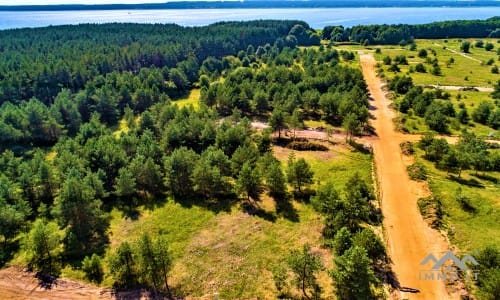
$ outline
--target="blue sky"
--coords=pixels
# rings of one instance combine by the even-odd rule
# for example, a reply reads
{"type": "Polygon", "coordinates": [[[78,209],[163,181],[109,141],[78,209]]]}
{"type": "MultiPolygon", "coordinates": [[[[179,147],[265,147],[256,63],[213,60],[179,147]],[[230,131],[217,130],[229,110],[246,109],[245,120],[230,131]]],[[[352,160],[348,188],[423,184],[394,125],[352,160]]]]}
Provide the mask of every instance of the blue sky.
{"type": "MultiPolygon", "coordinates": [[[[67,0],[11,0],[0,0],[0,5],[38,5],[61,4],[114,4],[118,3],[125,4],[148,3],[158,3],[173,2],[172,0],[168,1],[169,0],[77,0],[75,1],[67,0]]],[[[192,0],[182,0],[185,1],[194,1],[192,0]]]]}

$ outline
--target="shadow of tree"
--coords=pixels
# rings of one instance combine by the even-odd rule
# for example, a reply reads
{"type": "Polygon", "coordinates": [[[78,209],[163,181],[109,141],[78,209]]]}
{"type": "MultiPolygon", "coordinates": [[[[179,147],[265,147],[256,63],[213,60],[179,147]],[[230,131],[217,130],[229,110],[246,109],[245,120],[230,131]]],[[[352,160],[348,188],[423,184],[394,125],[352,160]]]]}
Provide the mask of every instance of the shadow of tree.
{"type": "Polygon", "coordinates": [[[268,212],[252,203],[248,202],[244,202],[243,204],[242,202],[242,208],[245,213],[259,217],[267,221],[272,222],[276,222],[277,218],[275,214],[270,212],[268,212]]]}
{"type": "Polygon", "coordinates": [[[294,207],[290,201],[288,195],[272,195],[276,203],[276,210],[277,214],[293,222],[299,222],[299,216],[296,209],[294,207]]]}
{"type": "Polygon", "coordinates": [[[476,179],[474,178],[467,179],[463,178],[453,175],[448,175],[448,179],[449,179],[456,182],[461,184],[464,185],[472,187],[484,188],[484,185],[476,179]]]}
{"type": "Polygon", "coordinates": [[[487,174],[475,174],[471,176],[473,176],[479,179],[491,182],[491,183],[495,184],[499,183],[500,180],[497,178],[493,176],[491,176],[487,174]]]}
{"type": "Polygon", "coordinates": [[[38,279],[40,287],[49,290],[55,285],[57,285],[57,277],[52,275],[41,272],[37,272],[35,275],[35,278],[38,279]]]}
{"type": "MultiPolygon", "coordinates": [[[[221,212],[230,212],[232,207],[240,201],[235,193],[228,193],[223,195],[219,195],[215,198],[209,198],[209,199],[196,195],[191,195],[182,197],[178,196],[173,197],[174,201],[180,205],[185,208],[190,208],[194,206],[200,207],[211,211],[217,214],[221,212]]],[[[163,197],[166,199],[162,201],[166,201],[167,197],[163,197]]]]}

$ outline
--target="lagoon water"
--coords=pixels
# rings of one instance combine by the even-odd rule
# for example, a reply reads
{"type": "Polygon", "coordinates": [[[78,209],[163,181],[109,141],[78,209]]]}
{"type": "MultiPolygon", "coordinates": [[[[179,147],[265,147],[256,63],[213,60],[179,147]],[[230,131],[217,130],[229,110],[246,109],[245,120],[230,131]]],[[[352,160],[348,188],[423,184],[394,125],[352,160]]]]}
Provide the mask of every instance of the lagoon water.
{"type": "Polygon", "coordinates": [[[5,29],[29,27],[40,27],[54,25],[90,23],[128,22],[135,23],[174,23],[184,26],[200,26],[222,21],[265,19],[292,19],[305,21],[314,28],[320,29],[328,25],[341,25],[349,27],[360,24],[419,24],[447,20],[483,19],[500,15],[500,7],[442,7],[400,8],[318,8],[262,9],[206,9],[120,10],[57,11],[0,11],[0,29],[5,29]]]}

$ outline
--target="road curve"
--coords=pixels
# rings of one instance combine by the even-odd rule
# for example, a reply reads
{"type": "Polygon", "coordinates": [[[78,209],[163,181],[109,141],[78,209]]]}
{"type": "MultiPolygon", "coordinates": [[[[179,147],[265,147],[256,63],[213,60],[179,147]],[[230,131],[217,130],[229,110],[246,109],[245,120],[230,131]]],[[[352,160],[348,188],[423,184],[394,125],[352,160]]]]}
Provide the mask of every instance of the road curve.
{"type": "Polygon", "coordinates": [[[372,112],[374,119],[372,123],[378,137],[373,143],[375,160],[381,198],[381,204],[384,217],[384,229],[386,234],[388,253],[393,263],[392,267],[400,287],[404,290],[419,290],[418,294],[401,291],[392,295],[396,299],[421,299],[438,300],[456,299],[447,293],[444,283],[436,280],[419,280],[420,263],[428,254],[432,253],[437,257],[441,256],[448,248],[446,240],[426,224],[419,211],[417,204],[417,200],[422,194],[417,184],[409,179],[399,145],[403,140],[403,135],[395,131],[393,123],[394,112],[389,108],[390,101],[386,98],[382,88],[382,82],[376,75],[375,66],[376,62],[371,54],[361,54],[360,58],[363,74],[368,86],[375,108],[372,112]]]}

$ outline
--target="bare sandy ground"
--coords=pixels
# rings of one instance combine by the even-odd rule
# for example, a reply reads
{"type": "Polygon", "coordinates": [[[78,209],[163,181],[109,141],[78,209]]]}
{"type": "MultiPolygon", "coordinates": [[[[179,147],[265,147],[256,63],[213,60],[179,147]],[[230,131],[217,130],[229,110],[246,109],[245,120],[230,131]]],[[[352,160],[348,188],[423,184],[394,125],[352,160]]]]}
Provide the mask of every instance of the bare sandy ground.
{"type": "Polygon", "coordinates": [[[89,285],[65,279],[59,279],[49,288],[42,287],[39,280],[35,278],[34,274],[30,272],[26,272],[19,268],[11,267],[0,271],[0,299],[25,300],[71,300],[89,299],[93,300],[110,299],[114,298],[110,289],[104,289],[89,285]]]}
{"type": "Polygon", "coordinates": [[[480,92],[493,92],[494,90],[494,88],[490,87],[485,87],[465,86],[460,86],[442,85],[427,85],[430,86],[443,90],[459,91],[470,88],[473,88],[480,92]]]}
{"type": "Polygon", "coordinates": [[[404,160],[399,145],[403,141],[407,141],[409,136],[396,132],[392,120],[395,114],[389,107],[390,102],[386,97],[381,87],[382,83],[376,75],[375,66],[376,62],[371,54],[361,54],[361,63],[364,76],[369,88],[375,108],[372,112],[375,119],[371,121],[378,137],[373,143],[384,219],[384,229],[386,233],[388,250],[397,279],[396,287],[415,289],[419,291],[418,293],[410,293],[401,291],[393,293],[392,297],[396,299],[458,299],[458,297],[449,295],[443,282],[430,280],[419,280],[420,263],[428,254],[432,253],[436,256],[441,256],[448,248],[448,244],[445,238],[428,226],[423,219],[417,206],[417,199],[429,193],[425,185],[410,180],[407,174],[404,160]]]}

